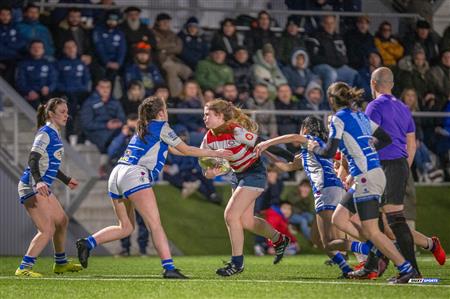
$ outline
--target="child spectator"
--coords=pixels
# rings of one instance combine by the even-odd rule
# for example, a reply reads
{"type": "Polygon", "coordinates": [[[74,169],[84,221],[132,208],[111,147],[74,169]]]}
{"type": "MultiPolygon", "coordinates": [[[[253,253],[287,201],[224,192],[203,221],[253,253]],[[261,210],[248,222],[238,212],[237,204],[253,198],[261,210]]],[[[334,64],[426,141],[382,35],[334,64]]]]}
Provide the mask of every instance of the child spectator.
{"type": "Polygon", "coordinates": [[[403,57],[404,52],[404,48],[397,39],[393,37],[392,30],[392,25],[387,21],[383,21],[380,25],[378,30],[375,36],[375,45],[382,58],[383,62],[385,66],[395,66],[398,60],[403,57]]]}
{"type": "Polygon", "coordinates": [[[199,84],[202,89],[210,89],[214,90],[218,94],[222,93],[223,85],[227,83],[234,83],[233,71],[229,66],[225,64],[226,56],[226,51],[222,48],[211,48],[209,57],[199,62],[197,66],[195,77],[199,84]]]}
{"type": "Polygon", "coordinates": [[[234,20],[230,18],[225,18],[221,23],[221,29],[216,33],[214,35],[211,41],[211,48],[220,48],[226,50],[228,60],[232,60],[231,59],[238,49],[238,48],[243,47],[244,39],[242,35],[236,31],[236,26],[234,20]]]}
{"type": "Polygon", "coordinates": [[[311,226],[313,222],[314,218],[313,212],[314,206],[314,201],[312,195],[312,191],[311,186],[308,180],[304,178],[297,187],[296,193],[290,194],[287,198],[292,202],[293,210],[292,216],[289,219],[289,223],[300,229],[301,232],[306,239],[311,241],[311,226]]]}
{"type": "Polygon", "coordinates": [[[141,103],[145,97],[145,90],[142,82],[135,80],[129,82],[128,88],[126,92],[122,97],[121,102],[124,112],[127,117],[130,115],[137,114],[138,112],[138,108],[141,103]]]}
{"type": "Polygon", "coordinates": [[[290,60],[288,65],[284,66],[282,70],[293,93],[299,97],[304,96],[305,89],[312,80],[319,82],[319,78],[309,69],[309,65],[310,61],[308,53],[302,49],[298,49],[293,52],[290,60]]]}
{"type": "Polygon", "coordinates": [[[183,43],[183,49],[179,57],[193,70],[195,69],[199,61],[202,60],[208,56],[208,44],[205,39],[202,33],[200,28],[198,19],[195,17],[190,17],[186,22],[183,28],[178,35],[183,43]]]}
{"type": "Polygon", "coordinates": [[[252,64],[249,60],[248,52],[246,48],[242,46],[238,46],[235,50],[233,57],[229,60],[228,65],[232,68],[234,76],[234,81],[240,95],[240,99],[244,100],[248,99],[250,91],[251,83],[251,72],[250,72],[252,64]]]}

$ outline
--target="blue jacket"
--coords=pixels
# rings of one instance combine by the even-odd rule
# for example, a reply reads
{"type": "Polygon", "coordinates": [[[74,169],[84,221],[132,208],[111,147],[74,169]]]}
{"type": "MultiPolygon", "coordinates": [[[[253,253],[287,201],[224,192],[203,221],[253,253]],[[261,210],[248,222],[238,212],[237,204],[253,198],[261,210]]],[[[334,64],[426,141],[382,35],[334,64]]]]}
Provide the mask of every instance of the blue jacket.
{"type": "MultiPolygon", "coordinates": [[[[187,128],[189,132],[196,131],[201,128],[204,128],[204,124],[202,116],[197,114],[181,114],[177,115],[178,123],[183,125],[187,128]]],[[[202,104],[200,100],[195,99],[192,99],[188,100],[180,100],[176,108],[198,109],[203,109],[202,104]]]]}
{"type": "Polygon", "coordinates": [[[46,56],[54,56],[54,51],[55,51],[53,42],[52,37],[49,31],[46,26],[37,21],[30,21],[25,19],[24,21],[18,24],[19,34],[25,39],[27,43],[33,40],[40,40],[44,43],[45,53],[46,56]]]}
{"type": "Polygon", "coordinates": [[[169,153],[166,164],[171,165],[177,165],[180,173],[187,172],[192,174],[192,170],[196,169],[199,171],[201,171],[198,161],[199,160],[195,157],[185,156],[181,156],[170,154],[169,153]]]}
{"type": "Polygon", "coordinates": [[[108,155],[111,159],[119,159],[125,151],[127,148],[128,144],[131,139],[131,136],[127,136],[121,133],[118,135],[113,139],[108,147],[107,151],[108,155]]]}
{"type": "Polygon", "coordinates": [[[16,24],[11,23],[7,25],[0,25],[0,60],[14,60],[20,57],[20,52],[25,48],[26,42],[24,38],[20,35],[16,24]]]}
{"type": "Polygon", "coordinates": [[[83,104],[79,114],[82,129],[88,132],[99,131],[104,130],[108,130],[106,126],[107,122],[112,119],[119,119],[123,122],[125,122],[126,118],[122,107],[119,101],[111,97],[106,103],[102,101],[99,94],[95,91],[92,95],[87,98],[83,104]]]}
{"type": "Polygon", "coordinates": [[[118,62],[122,67],[125,57],[127,48],[124,34],[119,28],[110,29],[105,26],[99,26],[94,29],[93,34],[93,39],[94,45],[100,61],[102,65],[106,65],[109,62],[118,62]]]}
{"type": "Polygon", "coordinates": [[[85,65],[79,58],[73,59],[67,58],[69,57],[65,57],[57,61],[56,65],[58,72],[58,79],[57,90],[63,92],[88,92],[89,85],[91,78],[88,66],[85,65]]]}
{"type": "Polygon", "coordinates": [[[199,61],[206,58],[208,55],[208,44],[203,36],[195,36],[189,35],[184,28],[178,35],[183,42],[183,48],[180,57],[193,71],[196,67],[199,61]]]}
{"type": "Polygon", "coordinates": [[[317,80],[319,78],[308,68],[307,68],[301,71],[301,72],[292,66],[286,66],[282,68],[283,75],[284,74],[293,93],[295,93],[295,90],[299,87],[303,87],[306,89],[307,85],[313,80],[317,80]]]}
{"type": "Polygon", "coordinates": [[[40,92],[43,86],[47,86],[51,92],[55,91],[57,84],[58,78],[57,71],[53,63],[44,58],[38,59],[34,59],[30,58],[20,62],[18,65],[17,70],[16,87],[22,95],[27,95],[31,91],[40,92]]]}
{"type": "Polygon", "coordinates": [[[358,74],[356,78],[356,82],[355,83],[356,87],[364,89],[364,98],[367,102],[372,100],[371,89],[370,85],[371,73],[369,67],[365,66],[358,70],[358,74]]]}
{"type": "Polygon", "coordinates": [[[157,66],[153,64],[149,64],[146,70],[144,71],[139,68],[138,64],[134,63],[135,64],[128,65],[125,70],[125,86],[128,86],[129,83],[134,80],[138,80],[142,82],[145,89],[145,96],[149,96],[153,94],[155,86],[159,85],[164,84],[164,80],[157,66]]]}

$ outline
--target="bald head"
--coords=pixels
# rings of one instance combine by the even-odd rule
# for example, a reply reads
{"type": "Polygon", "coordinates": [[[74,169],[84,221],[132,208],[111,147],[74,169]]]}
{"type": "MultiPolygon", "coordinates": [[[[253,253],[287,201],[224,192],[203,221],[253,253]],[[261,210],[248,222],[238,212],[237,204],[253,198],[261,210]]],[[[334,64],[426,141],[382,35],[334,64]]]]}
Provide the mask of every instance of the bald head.
{"type": "Polygon", "coordinates": [[[372,94],[374,98],[378,96],[378,94],[384,93],[388,94],[391,94],[391,91],[394,85],[394,77],[392,72],[389,68],[385,67],[382,67],[378,68],[372,73],[371,78],[371,84],[372,94]]]}

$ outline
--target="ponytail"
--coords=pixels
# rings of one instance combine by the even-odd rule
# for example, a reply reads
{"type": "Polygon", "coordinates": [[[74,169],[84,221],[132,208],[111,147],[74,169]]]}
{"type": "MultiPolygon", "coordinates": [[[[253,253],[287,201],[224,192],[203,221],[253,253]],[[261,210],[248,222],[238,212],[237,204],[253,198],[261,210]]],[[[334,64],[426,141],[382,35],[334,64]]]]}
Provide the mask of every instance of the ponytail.
{"type": "Polygon", "coordinates": [[[223,114],[225,123],[224,127],[226,132],[236,124],[240,126],[253,133],[257,133],[258,129],[258,124],[253,120],[239,108],[235,107],[232,103],[221,99],[216,99],[204,105],[211,110],[218,114],[223,114]]]}
{"type": "Polygon", "coordinates": [[[358,103],[361,99],[364,93],[364,90],[351,87],[347,84],[343,82],[335,82],[329,86],[327,92],[327,96],[334,99],[334,108],[338,109],[344,107],[352,108],[356,105],[358,105],[358,103]]]}
{"type": "Polygon", "coordinates": [[[165,103],[163,99],[155,96],[151,96],[143,100],[143,102],[139,105],[138,110],[138,118],[136,131],[141,140],[145,141],[145,137],[148,133],[147,127],[150,122],[157,117],[157,115],[161,110],[165,109],[165,103]]]}
{"type": "Polygon", "coordinates": [[[38,106],[37,113],[37,129],[39,129],[46,124],[46,123],[49,118],[49,111],[54,112],[56,111],[56,107],[61,104],[67,104],[66,100],[62,98],[56,97],[58,98],[53,98],[49,100],[46,104],[41,104],[38,106]]]}

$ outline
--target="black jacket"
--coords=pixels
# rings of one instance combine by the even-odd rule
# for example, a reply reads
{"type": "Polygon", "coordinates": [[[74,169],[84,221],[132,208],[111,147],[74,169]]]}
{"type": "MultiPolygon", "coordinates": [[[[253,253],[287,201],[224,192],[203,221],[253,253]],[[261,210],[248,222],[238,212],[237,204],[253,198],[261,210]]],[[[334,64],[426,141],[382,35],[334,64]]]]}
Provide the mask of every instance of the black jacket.
{"type": "Polygon", "coordinates": [[[308,38],[308,46],[309,52],[311,54],[312,65],[327,64],[333,67],[338,68],[348,63],[346,46],[342,37],[338,33],[330,34],[322,30],[314,34],[313,34],[311,38],[308,38]]]}

